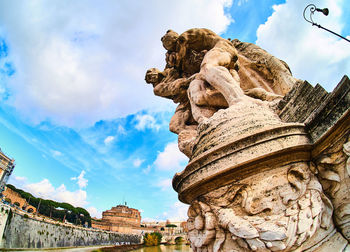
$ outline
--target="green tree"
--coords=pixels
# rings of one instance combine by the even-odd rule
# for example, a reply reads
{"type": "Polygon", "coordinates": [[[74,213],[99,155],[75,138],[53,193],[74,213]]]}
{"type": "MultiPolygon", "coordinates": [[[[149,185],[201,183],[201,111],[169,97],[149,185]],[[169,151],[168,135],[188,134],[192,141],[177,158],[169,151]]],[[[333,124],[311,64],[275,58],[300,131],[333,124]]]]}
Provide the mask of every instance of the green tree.
{"type": "Polygon", "coordinates": [[[173,224],[166,224],[166,227],[177,227],[177,225],[173,224]]]}
{"type": "Polygon", "coordinates": [[[91,227],[91,217],[88,211],[83,208],[79,207],[76,208],[70,204],[65,202],[57,202],[52,200],[37,198],[31,194],[22,190],[17,188],[11,184],[7,184],[7,187],[16,192],[19,193],[22,198],[26,199],[28,203],[38,209],[39,203],[40,201],[40,207],[38,213],[54,219],[62,221],[66,213],[66,218],[68,222],[83,224],[88,223],[88,226],[91,227]]]}
{"type": "Polygon", "coordinates": [[[144,236],[144,244],[147,246],[156,246],[160,244],[161,243],[162,235],[158,232],[154,232],[150,233],[146,233],[144,236]]]}

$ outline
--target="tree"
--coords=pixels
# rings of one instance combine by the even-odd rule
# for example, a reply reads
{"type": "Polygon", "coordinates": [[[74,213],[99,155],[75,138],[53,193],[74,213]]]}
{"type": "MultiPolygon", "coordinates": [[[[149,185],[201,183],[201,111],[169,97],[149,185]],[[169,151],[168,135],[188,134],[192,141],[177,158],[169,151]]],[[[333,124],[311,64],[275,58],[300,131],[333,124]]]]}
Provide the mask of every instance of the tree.
{"type": "Polygon", "coordinates": [[[177,225],[173,224],[166,224],[166,227],[171,227],[169,228],[173,227],[177,227],[177,225]]]}
{"type": "Polygon", "coordinates": [[[84,224],[87,222],[89,227],[91,227],[91,217],[88,211],[83,208],[79,207],[75,208],[75,207],[68,203],[62,202],[57,202],[52,200],[37,198],[31,194],[22,190],[17,188],[11,184],[7,184],[7,187],[16,192],[23,198],[27,200],[27,202],[39,210],[38,213],[49,217],[58,220],[63,220],[64,216],[68,212],[66,218],[68,222],[75,223],[84,224]],[[40,208],[38,209],[39,203],[40,201],[40,208]]]}
{"type": "Polygon", "coordinates": [[[162,236],[163,235],[158,232],[154,232],[150,233],[146,233],[144,236],[144,244],[147,246],[156,246],[160,244],[161,242],[162,236]]]}

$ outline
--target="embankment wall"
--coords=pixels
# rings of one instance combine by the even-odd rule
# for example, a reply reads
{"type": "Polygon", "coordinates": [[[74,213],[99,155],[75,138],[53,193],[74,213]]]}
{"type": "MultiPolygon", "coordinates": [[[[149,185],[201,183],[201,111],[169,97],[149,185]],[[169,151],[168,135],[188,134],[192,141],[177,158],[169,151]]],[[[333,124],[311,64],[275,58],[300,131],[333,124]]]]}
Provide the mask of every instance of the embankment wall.
{"type": "Polygon", "coordinates": [[[2,248],[42,248],[63,247],[80,246],[103,245],[111,245],[116,243],[127,242],[133,244],[140,243],[141,237],[137,235],[125,234],[100,230],[95,230],[87,228],[65,225],[57,223],[51,223],[41,220],[36,219],[11,211],[9,206],[0,204],[0,234],[2,238],[0,246],[2,248]]]}

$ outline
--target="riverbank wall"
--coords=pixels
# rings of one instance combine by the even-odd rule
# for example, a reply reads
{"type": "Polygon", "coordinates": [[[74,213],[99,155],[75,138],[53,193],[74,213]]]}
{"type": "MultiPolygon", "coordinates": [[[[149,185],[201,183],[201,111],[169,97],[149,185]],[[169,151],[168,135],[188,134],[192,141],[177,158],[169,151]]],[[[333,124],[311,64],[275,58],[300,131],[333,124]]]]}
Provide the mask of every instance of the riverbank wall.
{"type": "Polygon", "coordinates": [[[24,214],[20,210],[15,211],[10,207],[4,204],[0,204],[0,235],[1,239],[0,248],[45,248],[66,247],[81,246],[104,245],[112,245],[117,243],[123,243],[138,244],[141,240],[141,236],[137,235],[125,234],[119,233],[80,227],[72,225],[68,225],[50,220],[45,220],[45,218],[40,218],[24,214]]]}

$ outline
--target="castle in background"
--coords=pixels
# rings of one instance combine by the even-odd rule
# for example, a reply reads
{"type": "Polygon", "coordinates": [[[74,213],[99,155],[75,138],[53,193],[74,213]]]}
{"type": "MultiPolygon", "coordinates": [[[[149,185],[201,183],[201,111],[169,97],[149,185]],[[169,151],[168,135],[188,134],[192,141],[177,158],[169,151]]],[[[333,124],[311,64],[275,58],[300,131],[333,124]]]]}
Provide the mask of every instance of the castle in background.
{"type": "Polygon", "coordinates": [[[123,205],[118,205],[115,207],[113,207],[109,210],[104,211],[102,214],[102,219],[92,219],[91,223],[92,227],[109,231],[113,231],[123,233],[134,233],[133,230],[139,229],[141,224],[141,215],[139,210],[132,208],[127,207],[129,206],[123,205]]]}

